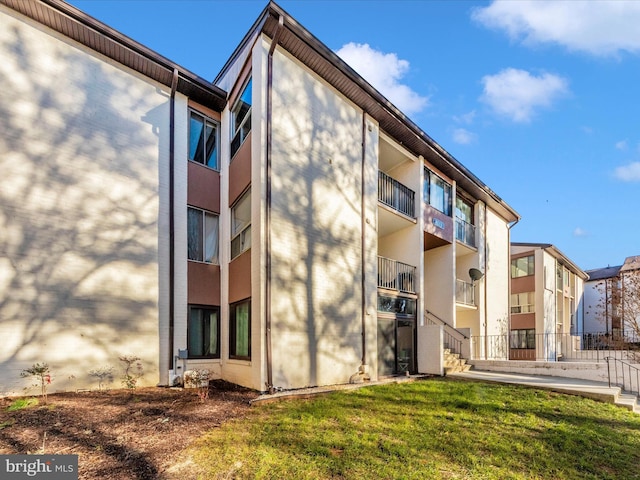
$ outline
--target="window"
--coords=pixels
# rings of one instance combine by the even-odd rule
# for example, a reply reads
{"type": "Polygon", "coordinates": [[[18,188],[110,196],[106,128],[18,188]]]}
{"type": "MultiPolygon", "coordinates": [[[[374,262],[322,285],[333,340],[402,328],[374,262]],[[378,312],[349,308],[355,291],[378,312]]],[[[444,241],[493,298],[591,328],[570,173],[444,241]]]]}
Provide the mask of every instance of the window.
{"type": "Polygon", "coordinates": [[[202,307],[190,306],[187,335],[188,339],[187,345],[189,358],[220,358],[220,340],[219,333],[220,329],[219,312],[219,307],[202,307]]]}
{"type": "Polygon", "coordinates": [[[250,317],[250,300],[247,300],[230,305],[229,346],[229,358],[234,359],[251,360],[251,349],[250,336],[251,332],[250,317]]]}
{"type": "Polygon", "coordinates": [[[511,314],[528,313],[534,313],[535,296],[533,292],[527,292],[525,293],[511,294],[511,314]]]}
{"type": "Polygon", "coordinates": [[[205,165],[216,170],[219,168],[218,161],[218,125],[213,121],[194,111],[191,111],[189,127],[189,160],[205,165]]]}
{"type": "Polygon", "coordinates": [[[251,244],[251,193],[249,190],[240,198],[232,208],[231,217],[231,260],[250,248],[251,244]]]}
{"type": "Polygon", "coordinates": [[[189,206],[187,219],[188,227],[188,259],[191,260],[217,264],[219,263],[218,254],[218,249],[219,225],[218,216],[189,206]]]}
{"type": "Polygon", "coordinates": [[[517,278],[534,274],[534,255],[530,255],[530,256],[518,258],[511,261],[511,278],[517,278]]]}
{"type": "Polygon", "coordinates": [[[456,196],[456,203],[455,214],[456,218],[460,219],[469,224],[473,224],[473,206],[468,202],[461,198],[462,197],[456,196]]]}
{"type": "Polygon", "coordinates": [[[231,159],[233,157],[248,135],[251,130],[251,117],[252,95],[252,79],[249,79],[240,96],[231,110],[232,131],[231,154],[231,159]]]}
{"type": "Polygon", "coordinates": [[[455,226],[455,233],[456,239],[461,241],[470,246],[475,246],[475,228],[473,224],[473,205],[457,195],[456,200],[455,215],[456,219],[455,226]]]}
{"type": "Polygon", "coordinates": [[[391,313],[405,315],[415,316],[416,312],[416,300],[411,298],[383,296],[379,295],[378,298],[378,312],[391,313]]]}
{"type": "Polygon", "coordinates": [[[441,212],[448,216],[451,216],[452,205],[451,192],[451,186],[436,174],[425,168],[424,197],[426,202],[441,212]]]}
{"type": "Polygon", "coordinates": [[[519,329],[517,330],[512,330],[510,338],[510,349],[535,349],[535,329],[519,329]]]}

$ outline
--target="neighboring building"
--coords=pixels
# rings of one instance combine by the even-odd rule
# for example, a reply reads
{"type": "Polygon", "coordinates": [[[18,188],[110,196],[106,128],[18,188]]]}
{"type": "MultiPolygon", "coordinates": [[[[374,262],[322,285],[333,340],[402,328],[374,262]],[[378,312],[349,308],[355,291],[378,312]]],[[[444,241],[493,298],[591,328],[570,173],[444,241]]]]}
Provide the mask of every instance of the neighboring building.
{"type": "Polygon", "coordinates": [[[590,270],[586,272],[590,277],[585,284],[585,306],[584,329],[586,334],[609,337],[616,339],[626,338],[636,342],[640,336],[640,256],[632,256],[626,258],[623,265],[590,270]]]}
{"type": "Polygon", "coordinates": [[[574,345],[571,337],[580,335],[583,321],[583,304],[584,282],[588,277],[585,273],[559,250],[550,244],[526,243],[511,243],[511,309],[509,351],[509,360],[557,360],[563,350],[579,348],[580,344],[574,345]]]}
{"type": "Polygon", "coordinates": [[[474,335],[506,334],[509,316],[509,238],[517,213],[332,52],[273,2],[266,7],[212,85],[59,0],[0,0],[0,79],[0,120],[5,134],[0,140],[2,221],[0,269],[0,333],[9,340],[0,359],[5,367],[0,375],[5,390],[15,390],[20,370],[40,360],[52,364],[58,388],[87,388],[87,370],[117,361],[118,354],[137,354],[144,359],[147,383],[169,384],[186,369],[208,368],[214,376],[261,391],[333,384],[434,369],[424,352],[442,347],[426,325],[441,322],[474,335]]]}

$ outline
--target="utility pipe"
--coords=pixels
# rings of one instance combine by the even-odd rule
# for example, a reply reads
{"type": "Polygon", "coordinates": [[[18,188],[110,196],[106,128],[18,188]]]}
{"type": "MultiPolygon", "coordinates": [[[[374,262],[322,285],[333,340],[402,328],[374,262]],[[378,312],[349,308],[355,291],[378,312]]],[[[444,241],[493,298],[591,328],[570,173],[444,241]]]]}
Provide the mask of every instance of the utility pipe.
{"type": "Polygon", "coordinates": [[[271,188],[272,156],[272,93],[273,71],[273,53],[278,43],[284,22],[284,18],[281,14],[270,47],[267,58],[267,80],[266,103],[266,118],[267,122],[266,129],[265,176],[266,174],[265,229],[266,233],[265,244],[265,274],[266,278],[265,287],[265,323],[266,345],[267,391],[272,394],[275,390],[273,383],[272,351],[271,328],[271,276],[272,272],[271,259],[271,198],[272,192],[271,188]]]}
{"type": "Polygon", "coordinates": [[[175,184],[174,174],[175,162],[175,98],[178,82],[178,70],[174,67],[171,87],[169,121],[169,206],[169,369],[175,369],[174,361],[174,317],[175,303],[174,299],[175,285],[175,247],[174,243],[175,233],[174,206],[175,184]]]}
{"type": "Polygon", "coordinates": [[[366,283],[365,279],[366,269],[366,246],[365,242],[366,238],[366,219],[365,211],[366,201],[365,194],[366,184],[365,180],[366,144],[366,113],[363,109],[362,118],[362,138],[361,147],[362,151],[361,162],[361,305],[362,327],[362,350],[361,369],[363,374],[366,363],[366,283]]]}

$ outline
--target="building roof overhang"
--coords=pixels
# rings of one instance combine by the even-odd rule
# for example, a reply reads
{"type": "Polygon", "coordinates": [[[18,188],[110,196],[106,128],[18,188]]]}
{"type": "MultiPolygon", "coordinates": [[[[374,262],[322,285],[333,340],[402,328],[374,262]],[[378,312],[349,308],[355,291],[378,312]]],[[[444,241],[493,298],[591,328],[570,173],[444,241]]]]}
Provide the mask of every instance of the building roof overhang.
{"type": "Polygon", "coordinates": [[[533,249],[543,249],[557,259],[566,267],[571,270],[574,274],[578,275],[582,280],[589,280],[589,274],[583,270],[578,266],[553,244],[545,243],[530,243],[512,242],[510,246],[525,247],[529,247],[533,249]]]}
{"type": "Polygon", "coordinates": [[[171,87],[174,70],[178,71],[177,91],[216,111],[222,111],[226,103],[226,92],[204,79],[171,61],[65,2],[60,0],[0,0],[0,3],[26,16],[135,71],[167,87],[171,87]]]}
{"type": "Polygon", "coordinates": [[[383,131],[416,156],[421,156],[444,174],[455,180],[462,189],[487,204],[508,222],[518,222],[521,216],[484,183],[442,147],[357,73],[334,52],[302,26],[292,17],[274,2],[270,2],[261,14],[216,78],[214,84],[224,75],[245,49],[247,43],[256,37],[256,33],[262,33],[273,40],[281,17],[283,29],[279,34],[278,45],[322,78],[378,122],[383,131]]]}

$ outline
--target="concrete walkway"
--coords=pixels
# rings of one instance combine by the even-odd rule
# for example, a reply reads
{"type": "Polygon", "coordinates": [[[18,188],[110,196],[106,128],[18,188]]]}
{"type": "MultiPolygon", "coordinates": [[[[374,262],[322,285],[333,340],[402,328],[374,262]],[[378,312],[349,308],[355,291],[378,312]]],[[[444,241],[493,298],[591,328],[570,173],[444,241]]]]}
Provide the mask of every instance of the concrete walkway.
{"type": "Polygon", "coordinates": [[[474,381],[492,382],[522,385],[556,392],[581,396],[604,402],[615,404],[640,414],[640,407],[637,402],[637,396],[622,393],[620,387],[609,387],[607,383],[561,377],[530,375],[510,373],[469,370],[471,371],[448,374],[450,377],[474,381]]]}

